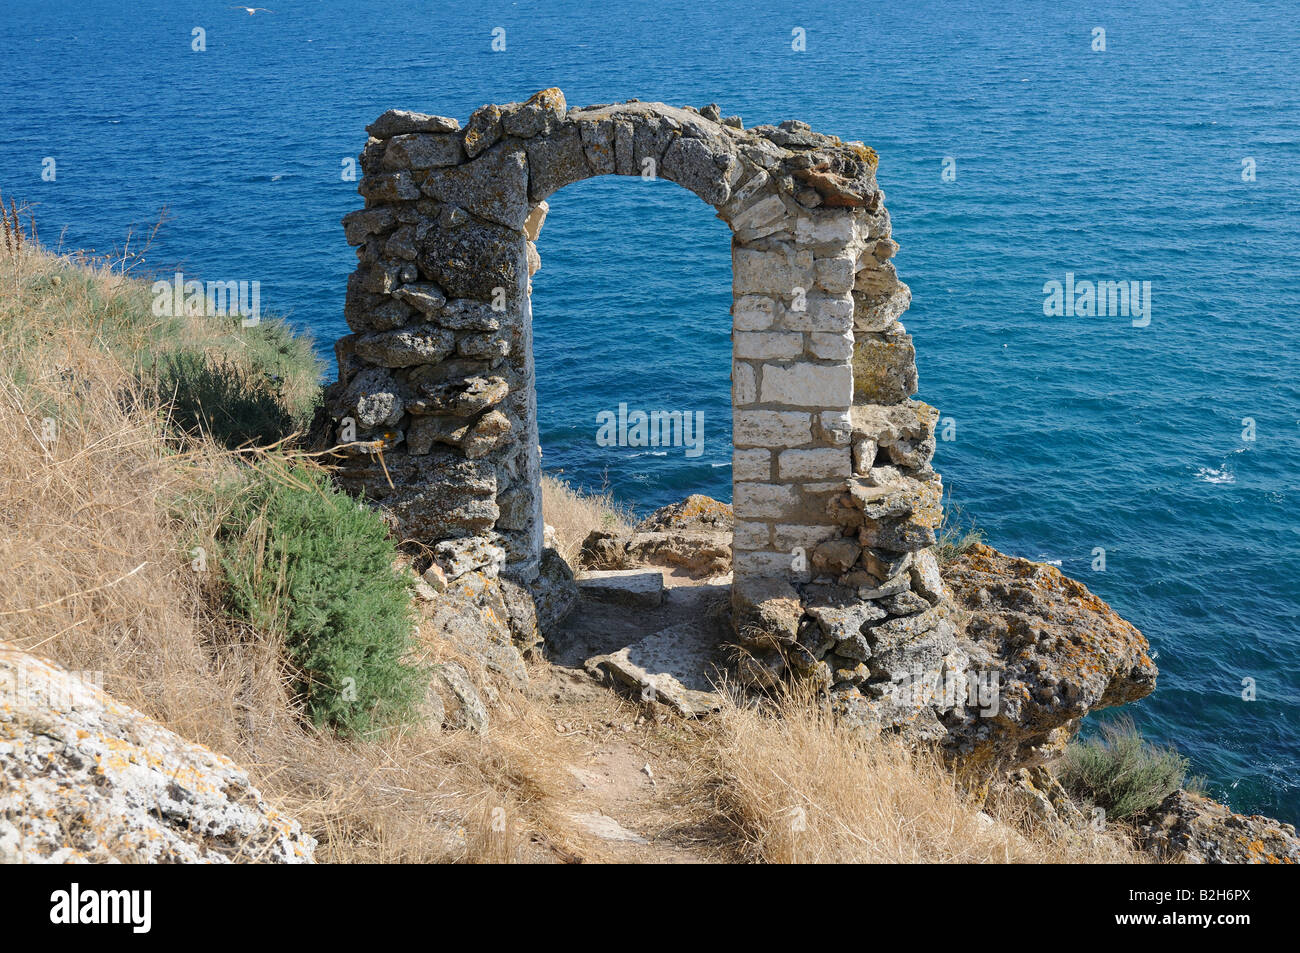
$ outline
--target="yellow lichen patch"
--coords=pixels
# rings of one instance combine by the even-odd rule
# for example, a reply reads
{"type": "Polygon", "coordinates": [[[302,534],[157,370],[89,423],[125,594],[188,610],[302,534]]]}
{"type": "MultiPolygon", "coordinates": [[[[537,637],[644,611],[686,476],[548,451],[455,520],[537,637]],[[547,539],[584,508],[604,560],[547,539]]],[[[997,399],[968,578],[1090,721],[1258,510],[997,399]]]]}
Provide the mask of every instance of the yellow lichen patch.
{"type": "Polygon", "coordinates": [[[878,167],[879,158],[875,150],[859,141],[844,142],[844,146],[864,161],[868,168],[873,171],[878,167]]]}
{"type": "Polygon", "coordinates": [[[126,860],[140,862],[246,859],[310,860],[314,842],[298,825],[272,813],[248,778],[227,759],[183,739],[132,707],[112,703],[103,695],[76,694],[77,677],[0,643],[0,680],[12,672],[18,688],[1,727],[5,735],[24,731],[30,744],[0,745],[0,768],[17,761],[16,783],[0,789],[0,813],[16,820],[19,848],[0,843],[0,862],[31,859],[53,862],[126,860]],[[54,698],[76,698],[76,703],[65,707],[50,701],[54,698]]]}
{"type": "Polygon", "coordinates": [[[726,518],[730,516],[730,507],[712,498],[700,494],[696,494],[689,497],[684,503],[680,512],[682,518],[691,519],[702,517],[712,521],[726,518]]]}
{"type": "Polygon", "coordinates": [[[692,494],[683,501],[660,508],[648,516],[636,527],[638,531],[656,531],[718,529],[729,527],[732,520],[732,509],[730,505],[701,494],[692,494]]]}
{"type": "Polygon", "coordinates": [[[526,104],[539,106],[552,112],[559,116],[563,116],[567,108],[567,104],[563,93],[558,87],[552,87],[537,92],[530,97],[526,104]]]}

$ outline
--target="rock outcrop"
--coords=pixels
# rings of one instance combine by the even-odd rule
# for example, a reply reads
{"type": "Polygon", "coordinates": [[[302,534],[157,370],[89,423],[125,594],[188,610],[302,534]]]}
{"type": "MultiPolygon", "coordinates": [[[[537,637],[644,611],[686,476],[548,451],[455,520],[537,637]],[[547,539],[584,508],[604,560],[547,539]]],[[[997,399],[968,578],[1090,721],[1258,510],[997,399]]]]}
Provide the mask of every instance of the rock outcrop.
{"type": "Polygon", "coordinates": [[[509,581],[483,572],[476,571],[457,576],[431,603],[426,622],[420,629],[423,636],[442,641],[491,672],[521,686],[527,683],[527,673],[522,654],[536,643],[538,630],[532,600],[509,581]]]}
{"type": "MultiPolygon", "coordinates": [[[[1131,837],[1132,845],[1164,863],[1213,864],[1300,864],[1300,841],[1293,826],[1264,816],[1239,814],[1212,799],[1183,789],[1173,792],[1158,805],[1133,817],[1119,831],[1131,837]]],[[[1072,799],[1049,768],[1040,766],[1013,771],[997,792],[997,798],[1015,800],[1026,807],[1029,821],[1055,836],[1070,839],[1098,829],[1098,822],[1104,815],[1072,799]]]]}
{"type": "Polygon", "coordinates": [[[583,569],[592,570],[627,570],[642,566],[658,566],[679,570],[696,579],[729,574],[732,566],[732,508],[707,496],[696,494],[681,502],[660,508],[641,521],[629,532],[593,531],[584,542],[580,556],[583,569]]]}
{"type": "Polygon", "coordinates": [[[1181,790],[1172,794],[1141,821],[1138,827],[1138,843],[1162,860],[1198,864],[1300,864],[1300,841],[1293,826],[1266,817],[1241,815],[1206,797],[1181,790]]]}
{"type": "Polygon", "coordinates": [[[953,758],[970,770],[1007,771],[1040,764],[1060,751],[1077,729],[1080,717],[1090,712],[1135,701],[1155,690],[1157,672],[1143,635],[1088,589],[1051,566],[1001,554],[978,543],[944,569],[943,578],[951,590],[962,621],[958,650],[967,658],[968,685],[996,687],[996,706],[958,705],[944,715],[945,746],[953,758]]]}
{"type": "Polygon", "coordinates": [[[423,706],[426,719],[447,728],[486,732],[490,722],[489,709],[478,689],[496,677],[519,689],[527,685],[528,674],[524,659],[573,609],[579,597],[573,572],[554,549],[544,550],[538,575],[530,587],[500,573],[500,561],[478,536],[435,548],[433,563],[412,584],[425,606],[418,631],[422,639],[442,654],[447,650],[460,659],[435,663],[423,706]]]}
{"type": "Polygon", "coordinates": [[[227,759],[180,737],[138,711],[113,700],[88,681],[0,641],[0,863],[133,862],[243,862],[312,863],[316,843],[296,821],[278,814],[252,785],[247,775],[227,759]]]}

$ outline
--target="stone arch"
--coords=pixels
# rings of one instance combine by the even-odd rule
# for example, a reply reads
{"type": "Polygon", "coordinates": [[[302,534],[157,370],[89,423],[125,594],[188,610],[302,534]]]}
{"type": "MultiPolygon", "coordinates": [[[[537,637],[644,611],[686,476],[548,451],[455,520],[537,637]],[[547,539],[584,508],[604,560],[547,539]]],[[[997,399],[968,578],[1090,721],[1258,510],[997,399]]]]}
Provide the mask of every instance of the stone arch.
{"type": "Polygon", "coordinates": [[[942,488],[930,467],[935,411],[910,399],[917,386],[913,348],[898,319],[911,299],[890,261],[895,251],[872,149],[819,134],[798,121],[744,128],[737,116],[637,101],[569,109],[559,89],[547,89],[520,103],[480,107],[463,128],[453,119],[390,110],[372,124],[361,158],[365,207],[342,220],[360,262],[348,282],[345,315],[352,332],[336,343],[339,377],[326,402],[338,442],[348,445],[339,480],[380,504],[400,536],[435,547],[452,571],[488,566],[530,583],[543,549],[529,279],[540,263],[536,243],[550,195],[569,183],[597,175],[655,175],[680,184],[712,206],[733,231],[733,546],[739,622],[762,594],[821,583],[915,613],[917,606],[899,594],[918,589],[931,604],[940,598],[912,579],[934,537],[942,488]]]}

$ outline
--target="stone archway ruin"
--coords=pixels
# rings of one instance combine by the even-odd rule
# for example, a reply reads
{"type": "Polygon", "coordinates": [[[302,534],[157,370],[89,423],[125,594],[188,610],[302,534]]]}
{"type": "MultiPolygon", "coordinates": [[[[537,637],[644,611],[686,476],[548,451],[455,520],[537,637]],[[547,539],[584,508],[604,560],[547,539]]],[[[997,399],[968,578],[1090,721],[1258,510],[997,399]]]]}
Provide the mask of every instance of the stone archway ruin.
{"type": "Polygon", "coordinates": [[[930,465],[937,411],[910,398],[918,385],[911,339],[897,320],[911,299],[890,261],[896,251],[871,149],[814,132],[798,121],[743,129],[738,118],[642,101],[569,109],[560,90],[548,88],[522,103],[482,106],[463,129],[455,119],[391,110],[368,127],[370,137],[361,155],[363,208],[343,220],[360,262],[348,282],[345,316],[352,332],[335,345],[340,375],[326,403],[338,441],[349,447],[339,480],[382,506],[400,536],[430,545],[452,570],[489,566],[528,584],[536,577],[543,544],[529,279],[540,263],[535,244],[551,195],[569,183],[605,174],[662,176],[690,190],[716,209],[733,233],[733,598],[738,629],[775,672],[788,663],[803,671],[872,659],[871,678],[892,673],[888,645],[938,631],[923,655],[942,660],[952,647],[944,594],[931,549],[941,517],[941,483],[930,465]]]}

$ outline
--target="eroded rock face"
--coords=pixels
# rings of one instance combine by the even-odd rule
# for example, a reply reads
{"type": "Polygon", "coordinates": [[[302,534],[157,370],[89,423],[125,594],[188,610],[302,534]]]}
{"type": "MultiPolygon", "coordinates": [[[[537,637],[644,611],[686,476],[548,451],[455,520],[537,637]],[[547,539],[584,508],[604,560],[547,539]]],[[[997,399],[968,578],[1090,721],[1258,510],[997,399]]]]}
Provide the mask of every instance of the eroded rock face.
{"type": "Polygon", "coordinates": [[[730,571],[732,554],[730,534],[720,533],[681,531],[617,533],[593,531],[584,542],[581,554],[582,567],[586,570],[625,570],[645,566],[655,566],[681,569],[692,577],[701,578],[725,574],[730,571]]]}
{"type": "MultiPolygon", "coordinates": [[[[1300,864],[1300,841],[1293,826],[1267,817],[1242,815],[1205,796],[1178,789],[1157,806],[1131,818],[1119,831],[1128,835],[1132,845],[1162,863],[1217,864],[1300,864]]],[[[1101,813],[1090,805],[1073,800],[1047,766],[1016,769],[994,793],[999,802],[1007,799],[1026,808],[1028,819],[1036,826],[1066,840],[1095,831],[1101,813]]]]}
{"type": "Polygon", "coordinates": [[[494,680],[522,689],[529,681],[524,657],[570,609],[577,593],[568,594],[563,573],[544,558],[544,570],[531,587],[500,574],[496,560],[484,561],[480,537],[470,537],[458,556],[464,556],[456,570],[446,570],[436,561],[423,573],[421,598],[427,604],[418,633],[430,648],[439,650],[449,646],[461,661],[442,661],[432,664],[423,707],[428,722],[445,728],[487,732],[490,724],[490,686],[494,680]]]}
{"type": "Polygon", "coordinates": [[[582,568],[589,570],[626,570],[644,566],[655,566],[679,569],[696,579],[724,575],[732,568],[732,507],[704,495],[695,494],[681,502],[660,508],[641,521],[631,532],[617,533],[593,531],[584,542],[581,554],[582,568]]]}
{"type": "Polygon", "coordinates": [[[224,757],[185,740],[138,711],[117,702],[84,679],[0,642],[0,863],[136,862],[226,863],[231,862],[310,863],[317,843],[297,822],[276,812],[252,785],[247,775],[224,757]]]}
{"type": "Polygon", "coordinates": [[[733,627],[741,645],[755,649],[772,649],[785,645],[792,645],[798,636],[803,610],[798,591],[789,583],[773,577],[761,577],[757,579],[740,579],[733,582],[733,627]]]}
{"type": "Polygon", "coordinates": [[[1266,817],[1241,815],[1208,798],[1182,790],[1172,793],[1138,825],[1138,843],[1161,859],[1183,863],[1214,864],[1300,864],[1300,841],[1293,826],[1266,817]]]}
{"type": "Polygon", "coordinates": [[[573,570],[559,553],[553,547],[545,547],[542,552],[538,577],[531,585],[535,603],[539,630],[544,637],[554,631],[573,610],[577,604],[579,595],[573,570]]]}
{"type": "MultiPolygon", "coordinates": [[[[571,610],[578,594],[572,587],[572,572],[565,581],[563,569],[554,566],[554,560],[546,560],[546,569],[531,586],[499,574],[497,565],[477,563],[456,573],[436,569],[443,588],[431,591],[426,599],[430,603],[421,634],[455,647],[466,660],[474,660],[483,671],[493,673],[520,687],[529,683],[523,656],[571,610]]],[[[477,536],[467,540],[477,544],[477,536]]]]}
{"type": "Polygon", "coordinates": [[[732,507],[702,494],[692,494],[682,501],[659,508],[636,525],[637,532],[669,532],[676,531],[689,532],[730,533],[734,523],[732,507]]]}
{"type": "MultiPolygon", "coordinates": [[[[529,584],[500,573],[501,551],[475,536],[459,540],[445,541],[434,550],[434,561],[417,577],[414,568],[409,569],[415,593],[421,602],[423,619],[416,632],[434,656],[444,660],[433,662],[422,708],[425,719],[433,726],[487,732],[495,684],[523,689],[529,681],[525,658],[573,609],[579,596],[571,569],[554,549],[544,549],[539,576],[529,584]],[[448,647],[456,660],[445,659],[448,647]]],[[[400,556],[398,564],[411,567],[411,556],[400,556]]]]}
{"type": "Polygon", "coordinates": [[[1048,565],[1003,555],[978,543],[944,570],[944,578],[965,618],[959,647],[968,657],[967,670],[997,673],[999,710],[987,717],[969,706],[954,710],[945,717],[946,746],[954,758],[972,768],[1009,770],[1037,764],[1059,751],[1077,728],[1078,720],[1088,712],[1141,699],[1155,690],[1157,671],[1141,633],[1083,585],[1048,565]]]}

